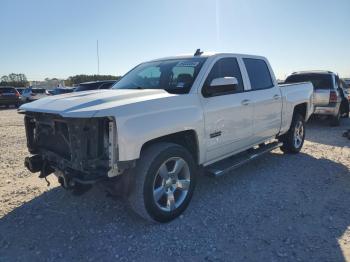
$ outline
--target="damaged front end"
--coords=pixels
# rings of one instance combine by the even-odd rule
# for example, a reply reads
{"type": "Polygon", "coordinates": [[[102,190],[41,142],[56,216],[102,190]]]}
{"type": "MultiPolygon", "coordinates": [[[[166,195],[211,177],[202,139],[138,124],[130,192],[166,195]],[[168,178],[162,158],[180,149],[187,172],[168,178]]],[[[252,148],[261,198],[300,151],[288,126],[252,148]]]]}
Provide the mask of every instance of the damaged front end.
{"type": "Polygon", "coordinates": [[[42,113],[25,112],[25,125],[28,151],[34,155],[25,159],[25,166],[32,172],[41,172],[39,177],[45,178],[52,173],[56,175],[61,185],[66,188],[70,188],[74,189],[83,185],[89,185],[121,174],[117,166],[118,153],[116,127],[114,119],[109,117],[95,118],[64,118],[58,115],[42,113]]]}

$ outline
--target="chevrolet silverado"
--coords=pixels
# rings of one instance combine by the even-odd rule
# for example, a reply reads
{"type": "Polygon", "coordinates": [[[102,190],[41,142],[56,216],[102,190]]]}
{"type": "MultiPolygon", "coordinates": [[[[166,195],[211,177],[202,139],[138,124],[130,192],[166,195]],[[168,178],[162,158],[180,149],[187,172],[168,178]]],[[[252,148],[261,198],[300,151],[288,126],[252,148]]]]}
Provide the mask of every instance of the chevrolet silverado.
{"type": "Polygon", "coordinates": [[[25,166],[32,172],[40,172],[39,177],[44,178],[54,173],[63,187],[74,190],[81,190],[97,182],[104,183],[112,192],[118,192],[127,198],[132,209],[141,216],[152,221],[167,222],[179,216],[188,206],[194,191],[198,173],[206,173],[217,176],[227,173],[238,166],[278,147],[285,153],[298,153],[303,145],[305,134],[305,123],[313,112],[313,87],[311,83],[305,83],[278,85],[270,65],[266,58],[258,56],[224,53],[203,53],[198,51],[193,55],[169,57],[142,63],[131,70],[109,90],[97,90],[66,94],[44,98],[21,106],[20,113],[24,114],[28,150],[33,155],[25,159],[25,166]]]}

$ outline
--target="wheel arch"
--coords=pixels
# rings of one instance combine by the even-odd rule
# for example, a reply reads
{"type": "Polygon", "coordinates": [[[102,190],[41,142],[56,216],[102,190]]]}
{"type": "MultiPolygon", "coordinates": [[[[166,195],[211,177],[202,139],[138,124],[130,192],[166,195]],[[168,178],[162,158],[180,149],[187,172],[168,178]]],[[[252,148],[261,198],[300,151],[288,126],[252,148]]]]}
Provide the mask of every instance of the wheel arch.
{"type": "Polygon", "coordinates": [[[182,146],[188,150],[193,157],[194,160],[196,164],[198,164],[200,160],[200,156],[199,145],[198,136],[195,130],[184,130],[186,131],[182,131],[169,134],[156,138],[150,140],[144,143],[141,148],[140,153],[142,154],[143,151],[150,146],[160,142],[164,142],[173,143],[182,146]]]}
{"type": "Polygon", "coordinates": [[[307,120],[307,103],[301,103],[297,105],[294,107],[293,114],[293,118],[296,114],[300,114],[303,117],[306,122],[307,120]]]}

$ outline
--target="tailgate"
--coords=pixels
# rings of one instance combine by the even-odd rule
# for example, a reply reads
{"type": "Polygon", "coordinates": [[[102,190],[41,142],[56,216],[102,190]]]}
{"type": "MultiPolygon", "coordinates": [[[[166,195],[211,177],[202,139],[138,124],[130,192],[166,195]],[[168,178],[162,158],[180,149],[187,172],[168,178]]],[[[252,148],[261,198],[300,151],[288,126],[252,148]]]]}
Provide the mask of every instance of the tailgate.
{"type": "Polygon", "coordinates": [[[317,106],[327,106],[329,104],[330,94],[330,89],[315,89],[314,92],[313,96],[314,105],[317,106]]]}

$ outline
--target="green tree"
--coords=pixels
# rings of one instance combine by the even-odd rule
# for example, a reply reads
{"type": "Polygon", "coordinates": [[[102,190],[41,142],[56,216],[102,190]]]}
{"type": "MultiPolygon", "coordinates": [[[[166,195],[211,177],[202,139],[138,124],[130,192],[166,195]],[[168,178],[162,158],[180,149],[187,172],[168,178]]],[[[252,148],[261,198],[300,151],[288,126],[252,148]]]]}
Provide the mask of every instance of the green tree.
{"type": "Polygon", "coordinates": [[[1,77],[0,86],[7,86],[20,87],[24,87],[28,85],[29,84],[25,74],[21,73],[17,74],[16,73],[12,73],[6,76],[7,75],[5,75],[1,77]]]}

